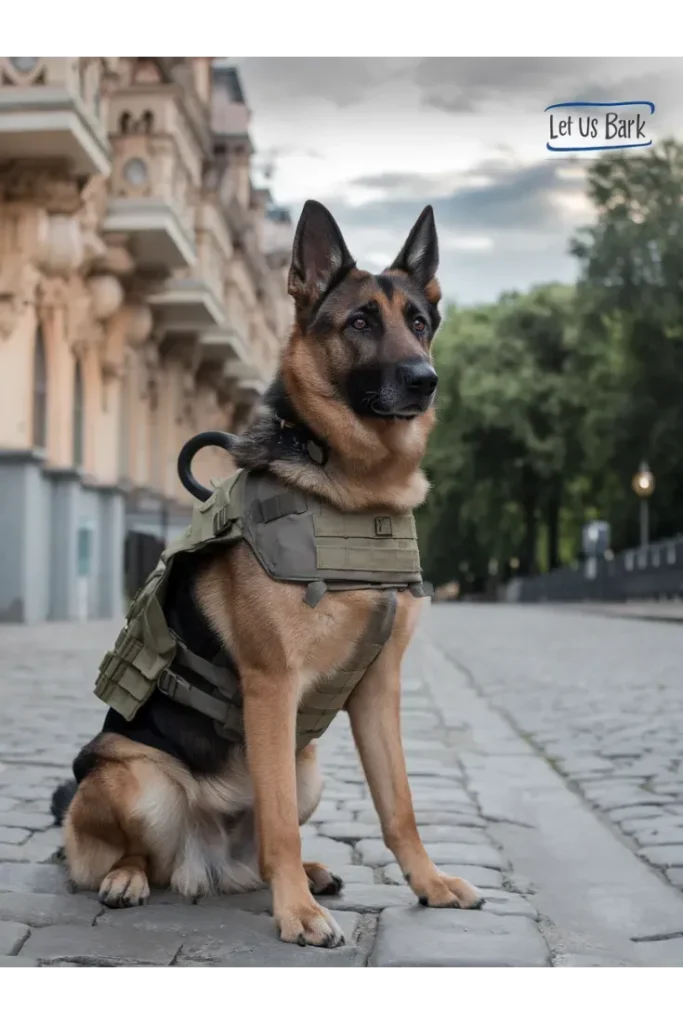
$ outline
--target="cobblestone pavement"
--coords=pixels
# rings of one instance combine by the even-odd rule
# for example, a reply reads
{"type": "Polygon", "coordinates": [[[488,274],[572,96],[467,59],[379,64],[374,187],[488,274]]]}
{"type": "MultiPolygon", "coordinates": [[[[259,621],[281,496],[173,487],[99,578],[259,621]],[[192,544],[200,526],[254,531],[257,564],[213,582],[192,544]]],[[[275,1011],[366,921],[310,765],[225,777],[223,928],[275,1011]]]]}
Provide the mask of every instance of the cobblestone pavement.
{"type": "MultiPolygon", "coordinates": [[[[588,803],[613,823],[651,865],[661,870],[672,884],[683,889],[683,623],[634,620],[630,615],[644,606],[624,607],[619,617],[588,614],[575,609],[532,606],[493,606],[485,609],[461,604],[457,609],[433,608],[430,623],[431,632],[459,665],[466,670],[478,690],[513,721],[516,728],[538,748],[557,771],[574,783],[588,803]]],[[[608,605],[610,616],[619,610],[608,605]]]]}
{"type": "MultiPolygon", "coordinates": [[[[420,908],[385,846],[344,716],[340,716],[319,745],[327,784],[320,806],[302,832],[305,857],[325,861],[346,883],[339,897],[323,898],[345,930],[347,945],[336,950],[304,949],[277,941],[267,892],[206,898],[193,905],[167,892],[154,892],[149,906],[121,911],[104,910],[92,894],[70,893],[63,866],[53,861],[59,838],[47,811],[52,786],[64,778],[76,749],[98,730],[103,710],[91,693],[95,669],[117,626],[111,623],[0,628],[0,966],[156,965],[197,966],[559,966],[624,963],[683,962],[675,935],[683,932],[683,898],[648,870],[609,833],[605,853],[611,869],[622,855],[627,876],[633,865],[648,877],[624,881],[630,895],[623,951],[609,939],[568,945],[537,899],[533,880],[520,874],[510,853],[518,839],[536,833],[500,801],[516,771],[550,770],[520,731],[630,835],[639,837],[650,860],[674,858],[666,867],[670,880],[678,884],[677,826],[683,831],[683,785],[678,771],[683,691],[676,691],[683,635],[675,626],[570,616],[543,610],[435,606],[427,611],[426,624],[407,656],[404,673],[403,734],[418,822],[429,853],[447,873],[463,875],[482,889],[488,901],[480,912],[420,908]],[[516,722],[516,730],[481,697],[482,690],[516,722]]],[[[570,801],[561,818],[589,814],[555,774],[541,783],[557,805],[570,801]]],[[[567,933],[578,934],[586,924],[571,922],[567,933]]]]}

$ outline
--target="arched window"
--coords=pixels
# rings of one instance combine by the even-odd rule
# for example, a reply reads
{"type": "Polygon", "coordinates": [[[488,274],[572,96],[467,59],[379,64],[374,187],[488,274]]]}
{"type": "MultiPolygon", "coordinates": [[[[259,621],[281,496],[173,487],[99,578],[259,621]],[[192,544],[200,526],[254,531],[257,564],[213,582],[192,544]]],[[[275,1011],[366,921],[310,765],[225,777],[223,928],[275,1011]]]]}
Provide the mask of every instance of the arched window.
{"type": "Polygon", "coordinates": [[[84,407],[83,380],[81,363],[78,358],[75,363],[74,380],[73,409],[73,460],[75,468],[81,468],[83,463],[84,435],[84,407]]]}
{"type": "Polygon", "coordinates": [[[36,332],[34,346],[33,395],[33,447],[40,449],[45,449],[47,445],[47,370],[44,340],[40,324],[36,332]]]}

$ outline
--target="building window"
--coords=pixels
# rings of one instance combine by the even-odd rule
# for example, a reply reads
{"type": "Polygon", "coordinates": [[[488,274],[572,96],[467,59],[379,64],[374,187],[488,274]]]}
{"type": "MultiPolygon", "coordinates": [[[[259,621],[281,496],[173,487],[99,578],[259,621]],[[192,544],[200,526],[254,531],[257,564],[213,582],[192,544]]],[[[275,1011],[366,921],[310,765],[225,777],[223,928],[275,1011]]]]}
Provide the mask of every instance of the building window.
{"type": "Polygon", "coordinates": [[[84,433],[84,405],[83,382],[81,363],[77,358],[75,365],[74,379],[73,414],[73,460],[75,468],[81,468],[83,463],[84,433]]]}
{"type": "Polygon", "coordinates": [[[47,446],[47,370],[44,340],[40,324],[36,332],[34,346],[33,404],[33,447],[44,450],[47,446]]]}

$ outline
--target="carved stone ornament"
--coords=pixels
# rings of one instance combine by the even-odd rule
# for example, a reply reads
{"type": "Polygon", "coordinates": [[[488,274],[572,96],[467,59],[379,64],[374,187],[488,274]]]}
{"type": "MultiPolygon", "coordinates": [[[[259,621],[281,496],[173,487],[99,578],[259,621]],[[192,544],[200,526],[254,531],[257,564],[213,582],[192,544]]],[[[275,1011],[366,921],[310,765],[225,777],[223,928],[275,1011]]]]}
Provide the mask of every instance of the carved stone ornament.
{"type": "Polygon", "coordinates": [[[67,277],[81,266],[85,254],[83,236],[79,222],[75,218],[61,214],[54,214],[44,221],[37,258],[37,263],[47,274],[67,277]]]}
{"type": "Polygon", "coordinates": [[[99,321],[108,320],[122,305],[124,296],[123,289],[117,278],[110,274],[101,274],[89,278],[88,287],[92,301],[92,311],[95,318],[99,321]]]}

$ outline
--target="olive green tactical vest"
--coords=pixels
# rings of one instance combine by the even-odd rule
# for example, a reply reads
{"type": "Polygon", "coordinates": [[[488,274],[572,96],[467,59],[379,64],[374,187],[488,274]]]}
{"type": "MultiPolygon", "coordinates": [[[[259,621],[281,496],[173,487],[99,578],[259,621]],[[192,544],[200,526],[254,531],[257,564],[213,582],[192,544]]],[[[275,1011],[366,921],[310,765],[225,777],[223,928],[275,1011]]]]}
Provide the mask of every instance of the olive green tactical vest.
{"type": "Polygon", "coordinates": [[[192,521],[185,533],[163,552],[157,566],[131,603],[123,630],[101,664],[94,693],[129,722],[157,689],[176,701],[209,716],[220,735],[240,741],[244,738],[239,677],[228,654],[211,662],[193,653],[169,627],[162,609],[174,558],[218,546],[246,542],[265,571],[275,580],[302,584],[303,598],[313,609],[327,590],[378,589],[378,601],[367,626],[346,663],[333,676],[320,682],[299,707],[297,722],[297,750],[322,735],[392,634],[397,590],[409,588],[415,596],[424,596],[413,514],[343,513],[317,497],[286,486],[269,473],[242,470],[219,484],[210,497],[194,509],[192,521]],[[188,668],[193,681],[186,678],[188,668]]]}

